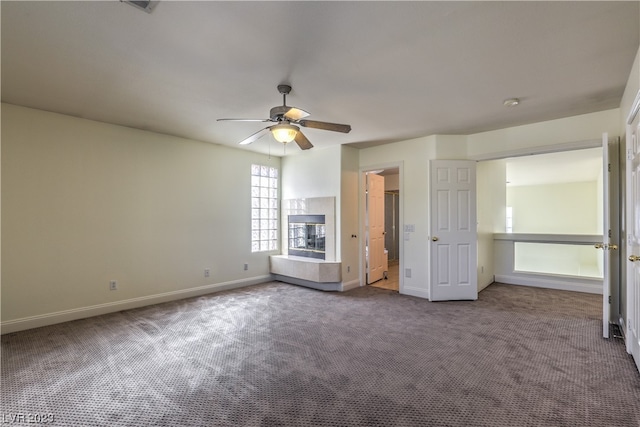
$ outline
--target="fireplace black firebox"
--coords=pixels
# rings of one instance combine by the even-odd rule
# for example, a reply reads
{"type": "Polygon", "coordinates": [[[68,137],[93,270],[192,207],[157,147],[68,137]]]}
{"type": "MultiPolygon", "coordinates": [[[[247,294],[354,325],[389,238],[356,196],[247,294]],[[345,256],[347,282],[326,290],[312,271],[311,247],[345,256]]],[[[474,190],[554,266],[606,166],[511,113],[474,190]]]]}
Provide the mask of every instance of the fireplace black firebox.
{"type": "Polygon", "coordinates": [[[325,240],[326,234],[325,219],[325,215],[288,215],[288,253],[291,255],[321,259],[325,260],[325,240]]]}

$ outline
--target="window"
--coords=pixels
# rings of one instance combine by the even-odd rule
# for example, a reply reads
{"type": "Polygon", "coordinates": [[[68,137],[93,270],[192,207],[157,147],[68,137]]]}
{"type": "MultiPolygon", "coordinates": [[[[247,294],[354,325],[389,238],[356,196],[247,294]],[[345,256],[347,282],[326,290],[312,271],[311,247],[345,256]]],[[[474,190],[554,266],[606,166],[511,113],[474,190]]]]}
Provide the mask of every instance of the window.
{"type": "Polygon", "coordinates": [[[268,251],[278,250],[278,169],[276,168],[253,164],[251,168],[251,252],[268,251]]]}

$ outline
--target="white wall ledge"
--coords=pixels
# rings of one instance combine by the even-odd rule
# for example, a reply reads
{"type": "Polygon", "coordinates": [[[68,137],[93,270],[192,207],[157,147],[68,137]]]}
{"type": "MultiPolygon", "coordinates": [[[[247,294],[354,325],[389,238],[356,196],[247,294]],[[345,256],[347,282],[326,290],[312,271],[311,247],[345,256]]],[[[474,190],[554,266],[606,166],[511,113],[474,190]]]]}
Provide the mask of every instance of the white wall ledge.
{"type": "Polygon", "coordinates": [[[521,242],[551,243],[560,244],[581,244],[588,245],[602,242],[602,235],[560,234],[525,233],[494,233],[494,240],[521,242]]]}
{"type": "Polygon", "coordinates": [[[531,273],[521,273],[517,272],[512,274],[496,275],[494,280],[498,283],[544,288],[596,294],[603,294],[602,280],[586,278],[578,278],[567,276],[546,275],[531,273]]]}

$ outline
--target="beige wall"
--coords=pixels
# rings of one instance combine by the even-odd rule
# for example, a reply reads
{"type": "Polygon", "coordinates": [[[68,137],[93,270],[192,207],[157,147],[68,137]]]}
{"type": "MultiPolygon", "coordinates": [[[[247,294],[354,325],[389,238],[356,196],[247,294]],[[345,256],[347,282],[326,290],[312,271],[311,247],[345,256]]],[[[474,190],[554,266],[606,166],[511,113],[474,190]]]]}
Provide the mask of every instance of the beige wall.
{"type": "Polygon", "coordinates": [[[600,141],[603,132],[608,132],[611,137],[621,135],[620,122],[620,109],[616,109],[553,120],[470,135],[467,140],[468,157],[475,159],[494,159],[526,154],[529,148],[551,147],[583,141],[596,140],[600,141]]]}
{"type": "Polygon", "coordinates": [[[2,103],[2,321],[48,316],[62,312],[75,317],[97,313],[87,308],[105,312],[121,309],[125,303],[140,305],[151,302],[153,296],[180,297],[194,290],[203,294],[220,286],[236,286],[268,278],[268,256],[250,253],[250,166],[253,162],[280,167],[280,159],[240,150],[10,105],[2,103]],[[118,291],[109,291],[109,280],[118,280],[118,291]],[[204,268],[211,268],[211,278],[204,278],[204,268]],[[249,271],[242,270],[244,262],[249,263],[249,271]]]}
{"type": "Polygon", "coordinates": [[[324,148],[316,148],[309,150],[299,151],[282,159],[282,199],[292,199],[318,197],[339,197],[341,188],[341,145],[324,148]]]}
{"type": "Polygon", "coordinates": [[[396,174],[392,175],[385,175],[384,177],[385,191],[389,192],[394,191],[399,191],[400,187],[400,178],[399,174],[396,174]]]}
{"type": "MultiPolygon", "coordinates": [[[[401,165],[401,186],[400,190],[402,199],[400,226],[409,225],[415,225],[415,232],[409,233],[409,240],[404,239],[400,242],[401,250],[401,276],[406,272],[402,269],[410,268],[412,272],[411,278],[404,277],[403,292],[413,296],[428,297],[429,293],[428,245],[429,223],[429,213],[427,199],[428,195],[429,171],[429,159],[435,158],[435,137],[426,137],[364,149],[359,152],[361,170],[383,169],[390,166],[401,165]]],[[[360,193],[360,206],[361,216],[364,216],[364,191],[360,193]]],[[[363,231],[361,223],[361,236],[363,231]]]]}
{"type": "Polygon", "coordinates": [[[632,68],[630,72],[628,80],[623,96],[620,107],[621,111],[620,120],[621,128],[623,132],[626,130],[626,122],[634,100],[640,88],[640,50],[639,48],[632,68]]]}
{"type": "Polygon", "coordinates": [[[506,160],[494,160],[490,161],[479,162],[477,166],[477,218],[478,224],[477,228],[478,244],[478,291],[482,290],[493,282],[495,273],[494,250],[494,233],[504,233],[506,224],[506,160]]]}
{"type": "MultiPolygon", "coordinates": [[[[620,135],[620,109],[606,111],[465,136],[453,135],[436,135],[360,150],[360,169],[381,169],[395,162],[402,163],[404,172],[403,205],[403,216],[400,223],[415,225],[415,232],[410,234],[410,240],[400,242],[403,247],[403,268],[412,268],[412,278],[405,278],[405,293],[428,298],[430,275],[428,257],[429,209],[428,191],[429,187],[429,160],[434,159],[476,159],[503,158],[529,148],[552,147],[584,141],[600,140],[603,131],[613,136],[620,135]]],[[[485,218],[490,216],[503,222],[503,213],[492,212],[489,216],[483,214],[482,227],[479,231],[479,288],[486,286],[491,279],[493,266],[491,262],[489,230],[499,226],[485,218]]],[[[504,195],[504,184],[499,171],[495,170],[480,184],[483,194],[490,194],[490,199],[499,198],[501,205],[504,195]]],[[[589,212],[595,215],[596,209],[595,205],[589,212]]]]}
{"type": "Polygon", "coordinates": [[[352,237],[352,235],[359,236],[359,211],[358,192],[359,154],[357,149],[350,147],[343,146],[341,152],[341,162],[342,166],[341,177],[341,210],[340,214],[341,218],[341,228],[339,232],[339,238],[341,247],[342,279],[343,284],[349,286],[360,286],[359,266],[358,237],[352,237]]]}
{"type": "Polygon", "coordinates": [[[507,206],[513,207],[513,233],[577,234],[598,234],[601,229],[598,220],[598,194],[597,181],[589,182],[564,183],[541,185],[507,187],[506,196],[507,206]]]}

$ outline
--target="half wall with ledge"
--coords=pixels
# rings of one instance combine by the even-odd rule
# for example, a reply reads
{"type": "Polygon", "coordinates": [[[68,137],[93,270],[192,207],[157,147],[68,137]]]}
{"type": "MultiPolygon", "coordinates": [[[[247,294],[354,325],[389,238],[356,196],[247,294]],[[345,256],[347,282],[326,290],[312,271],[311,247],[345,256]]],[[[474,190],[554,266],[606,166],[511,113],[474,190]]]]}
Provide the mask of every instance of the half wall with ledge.
{"type": "Polygon", "coordinates": [[[495,281],[501,283],[539,287],[599,294],[603,294],[603,251],[595,249],[594,245],[602,242],[602,235],[523,234],[517,233],[500,233],[494,235],[495,260],[495,281]]]}

